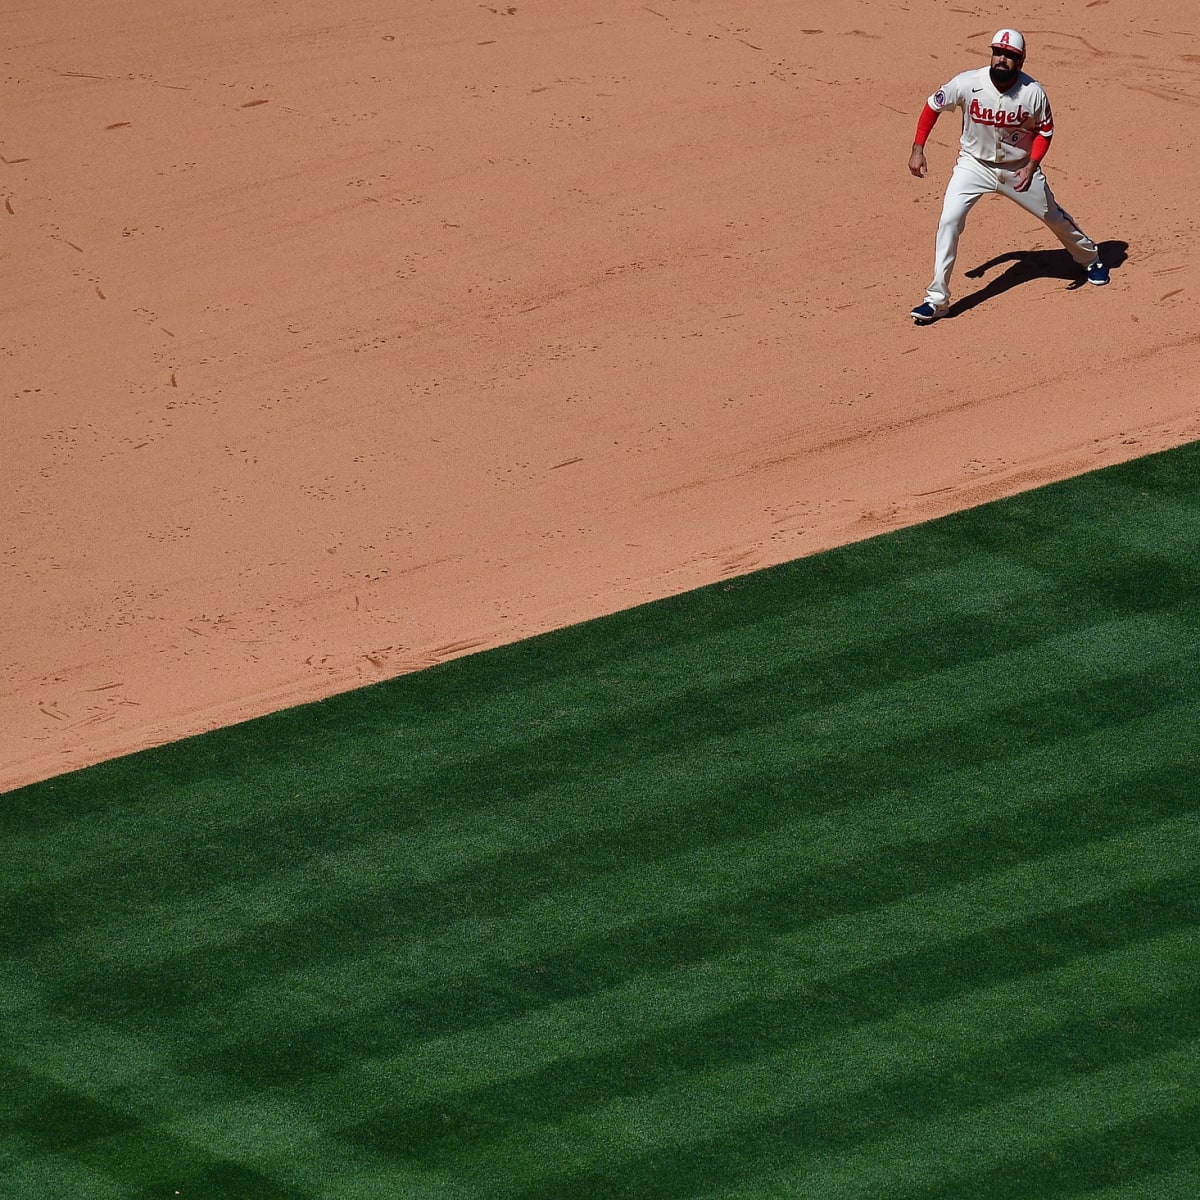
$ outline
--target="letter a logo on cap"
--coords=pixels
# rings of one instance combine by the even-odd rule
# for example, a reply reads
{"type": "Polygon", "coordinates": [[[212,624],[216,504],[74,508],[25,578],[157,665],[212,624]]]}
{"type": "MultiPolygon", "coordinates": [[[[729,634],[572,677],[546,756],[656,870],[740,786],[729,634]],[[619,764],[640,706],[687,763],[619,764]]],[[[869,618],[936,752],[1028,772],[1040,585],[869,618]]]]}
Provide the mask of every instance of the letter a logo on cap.
{"type": "Polygon", "coordinates": [[[992,48],[1003,48],[1009,50],[1022,57],[1025,53],[1025,41],[1023,35],[1015,29],[1006,28],[998,31],[991,41],[992,48]]]}

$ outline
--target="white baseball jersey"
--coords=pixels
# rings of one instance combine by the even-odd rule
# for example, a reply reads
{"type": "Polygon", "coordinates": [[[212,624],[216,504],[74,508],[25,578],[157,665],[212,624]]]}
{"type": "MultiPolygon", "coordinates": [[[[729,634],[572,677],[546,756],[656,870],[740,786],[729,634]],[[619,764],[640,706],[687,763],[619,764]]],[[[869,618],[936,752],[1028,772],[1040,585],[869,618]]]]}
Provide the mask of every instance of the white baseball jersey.
{"type": "Polygon", "coordinates": [[[1012,168],[1023,166],[1028,160],[1034,137],[1039,133],[1048,139],[1053,133],[1053,119],[1050,105],[1041,84],[1022,72],[1008,91],[1000,92],[991,81],[988,66],[959,73],[927,100],[930,108],[939,113],[946,109],[959,107],[963,109],[962,149],[980,161],[1012,168]]]}

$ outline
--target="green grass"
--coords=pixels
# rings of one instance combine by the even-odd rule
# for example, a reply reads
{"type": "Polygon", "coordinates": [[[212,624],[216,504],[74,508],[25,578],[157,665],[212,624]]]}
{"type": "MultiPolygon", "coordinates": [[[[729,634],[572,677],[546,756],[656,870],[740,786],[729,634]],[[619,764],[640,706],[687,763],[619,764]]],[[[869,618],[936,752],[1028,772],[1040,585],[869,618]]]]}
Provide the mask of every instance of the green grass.
{"type": "Polygon", "coordinates": [[[419,1198],[678,1198],[1192,1200],[1200,1185],[1200,449],[1195,445],[346,695],[0,796],[0,1197],[419,1198]]]}

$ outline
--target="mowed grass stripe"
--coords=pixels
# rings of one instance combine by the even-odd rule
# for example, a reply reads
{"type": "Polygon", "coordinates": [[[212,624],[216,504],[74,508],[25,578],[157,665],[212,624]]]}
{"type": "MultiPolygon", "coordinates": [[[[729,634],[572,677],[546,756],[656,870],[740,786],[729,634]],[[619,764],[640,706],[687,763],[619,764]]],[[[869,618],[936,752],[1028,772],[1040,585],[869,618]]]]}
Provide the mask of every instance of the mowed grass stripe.
{"type": "MultiPolygon", "coordinates": [[[[788,936],[741,938],[724,958],[676,959],[660,974],[632,978],[601,996],[591,996],[594,956],[564,952],[547,965],[548,983],[524,963],[492,983],[495,999],[484,1011],[492,1019],[515,1012],[526,1016],[524,1057],[504,1058],[510,1077],[515,1063],[535,1068],[543,1061],[537,1048],[557,1044],[547,1034],[562,1020],[582,1043],[607,1036],[617,1045],[636,1034],[639,1011],[661,1013],[678,1027],[677,1011],[689,1026],[753,1005],[802,1002],[807,987],[836,985],[842,996],[834,1020],[850,1019],[856,992],[878,1007],[899,979],[917,981],[915,998],[928,1000],[932,989],[960,990],[964,979],[1019,973],[1038,960],[1094,939],[1098,928],[1118,937],[1143,936],[1173,921],[1198,919],[1185,902],[1200,833],[1196,820],[1182,817],[1121,838],[1092,843],[1072,853],[991,875],[951,890],[911,896],[884,908],[828,918],[788,936]],[[568,1005],[562,1015],[553,1010],[566,991],[559,976],[575,970],[588,1003],[568,1005]],[[1137,914],[1148,892],[1170,901],[1147,927],[1137,914]]],[[[480,1043],[501,1036],[507,1026],[479,1028],[482,981],[435,994],[435,1004],[411,1007],[396,997],[382,1011],[351,1013],[327,1010],[324,1025],[313,1029],[291,1019],[289,990],[284,986],[262,998],[275,1000],[274,1025],[233,1022],[241,1037],[222,1036],[219,1007],[204,1021],[178,1025],[165,1041],[204,1046],[187,1057],[201,1077],[221,1077],[240,1092],[257,1084],[291,1085],[336,1069],[348,1056],[367,1059],[365,1074],[353,1071],[348,1092],[369,1081],[366,1093],[376,1099],[418,1089],[423,1067],[413,1078],[404,1063],[426,1063],[419,1040],[422,1027],[465,1024],[471,1035],[462,1042],[464,1069],[476,1087],[489,1082],[480,1043]],[[405,1049],[398,1057],[383,1053],[398,1040],[405,1049]]],[[[457,1088],[461,1081],[443,1064],[424,1086],[457,1088]]],[[[144,1018],[148,1030],[161,1029],[156,1013],[149,1007],[144,1018]]]]}
{"type": "MultiPolygon", "coordinates": [[[[1184,855],[1191,853],[1192,848],[1184,844],[1181,848],[1184,855]]],[[[377,1096],[380,1094],[377,1089],[367,1089],[367,1094],[377,1096]]],[[[1107,853],[1105,857],[1110,857],[1107,853]]],[[[1020,894],[1019,889],[1017,894],[1020,894]]]]}
{"type": "MultiPolygon", "coordinates": [[[[933,966],[932,960],[896,960],[891,970],[847,972],[827,979],[807,974],[761,982],[739,979],[733,1002],[701,987],[678,988],[679,1010],[655,1010],[652,995],[641,994],[651,1016],[636,1017],[633,987],[625,1017],[605,1039],[595,1005],[585,1005],[578,1037],[568,1026],[570,1011],[545,1010],[535,1022],[546,1044],[528,1045],[531,1029],[507,1027],[416,1048],[409,1054],[295,1090],[314,1111],[337,1112],[365,1143],[400,1145],[415,1161],[450,1161],[459,1156],[464,1128],[479,1142],[508,1137],[556,1142],[566,1121],[591,1122],[616,1093],[630,1120],[649,1130],[659,1123],[650,1115],[660,1107],[695,1113],[691,1134],[699,1138],[723,1129],[759,1130],[777,1118],[794,1127],[798,1110],[809,1110],[804,1123],[815,1128],[847,1098],[884,1121],[903,1090],[919,1086],[933,1094],[1000,1086],[987,1078],[1001,1068],[1032,1075],[1059,1067],[1049,1050],[1101,1058],[1137,1050],[1126,1029],[1135,1014],[1154,1039],[1200,1034],[1200,987],[1182,969],[1200,950],[1200,931],[1185,929],[1094,954],[1079,954],[1063,966],[1039,971],[1041,960],[1031,955],[1017,972],[999,980],[903,979],[901,972],[933,966]],[[1120,1030],[1120,1048],[1105,1043],[1105,1030],[1120,1030]],[[696,1002],[707,994],[712,1007],[704,1013],[696,1002]]],[[[817,1143],[833,1138],[826,1128],[817,1143]]]]}
{"type": "MultiPolygon", "coordinates": [[[[647,747],[634,726],[618,738],[620,768],[627,767],[628,743],[640,740],[642,778],[655,781],[655,753],[674,759],[693,753],[696,784],[727,767],[746,773],[744,764],[765,742],[794,746],[794,767],[820,775],[860,743],[873,749],[836,778],[852,780],[858,795],[908,776],[926,777],[950,753],[953,762],[1018,751],[1029,741],[1061,736],[1094,718],[1111,725],[1152,705],[1167,705],[1188,695],[1179,656],[1186,642],[1170,623],[1147,619],[1048,641],[1037,647],[917,680],[898,689],[881,688],[824,708],[799,707],[799,715],[761,699],[779,692],[755,689],[753,706],[726,702],[691,730],[675,715],[676,740],[647,747]],[[1099,661],[1082,686],[1065,689],[1051,678],[1040,679],[1028,655],[1057,660],[1075,655],[1099,661]],[[932,722],[950,694],[972,718],[937,728],[932,722]],[[739,729],[743,752],[729,761],[720,754],[730,729],[739,729]],[[877,765],[878,779],[863,778],[863,764],[877,765]],[[1134,675],[1109,674],[1133,663],[1142,668],[1134,675]]],[[[340,865],[328,849],[314,862],[309,843],[299,848],[281,834],[295,858],[274,874],[256,869],[255,852],[221,844],[220,862],[238,864],[236,878],[197,897],[186,885],[198,866],[155,861],[141,880],[124,872],[79,893],[75,905],[80,920],[72,927],[70,904],[55,887],[19,897],[21,920],[0,925],[25,948],[43,931],[48,938],[102,943],[114,967],[140,965],[153,945],[165,960],[252,937],[266,927],[282,937],[286,923],[303,924],[314,908],[326,907],[343,877],[360,900],[373,884],[385,890],[424,873],[418,865],[406,876],[399,837],[422,849],[420,861],[458,867],[458,859],[410,832],[389,834],[381,856],[355,818],[359,802],[341,797],[342,813],[331,803],[322,820],[334,847],[348,843],[349,864],[340,865]],[[383,868],[372,873],[364,859],[374,856],[383,868]],[[254,889],[245,886],[249,876],[263,880],[254,889]],[[160,902],[164,881],[175,885],[160,902]],[[320,888],[314,887],[314,870],[321,870],[320,888]],[[95,916],[108,913],[108,924],[98,924],[95,916]]],[[[514,780],[501,794],[534,795],[553,775],[543,763],[532,779],[514,780]]],[[[593,771],[597,789],[615,772],[613,763],[600,760],[593,771]]],[[[200,866],[214,857],[211,844],[195,857],[200,866]]]]}
{"type": "MultiPolygon", "coordinates": [[[[1104,1181],[1173,1163],[1191,1154],[1200,1117],[1200,1042],[1080,1075],[1067,1075],[1055,1084],[980,1107],[939,1114],[934,1120],[908,1119],[883,1139],[865,1140],[851,1151],[816,1155],[789,1168],[761,1171],[757,1163],[729,1172],[725,1153],[713,1164],[716,1177],[740,1175],[709,1189],[667,1184],[673,1172],[659,1168],[652,1177],[664,1179],[667,1190],[653,1193],[666,1197],[693,1196],[713,1200],[760,1200],[765,1196],[819,1196],[824,1200],[947,1200],[967,1194],[987,1200],[1029,1200],[1056,1195],[1086,1179],[1104,1181]],[[1158,1149],[1128,1164],[1129,1147],[1158,1149]]],[[[634,1198],[647,1175],[628,1171],[631,1187],[618,1178],[605,1196],[634,1198]]],[[[556,1182],[548,1189],[535,1185],[513,1194],[521,1200],[540,1200],[562,1194],[556,1182]]],[[[570,1195],[587,1195],[588,1180],[573,1180],[570,1195]]]]}
{"type": "MultiPolygon", "coordinates": [[[[856,844],[854,811],[844,804],[831,827],[829,813],[782,824],[775,806],[783,797],[765,788],[759,809],[740,802],[693,851],[686,851],[686,835],[668,828],[668,836],[685,841],[685,853],[663,855],[663,836],[650,858],[657,867],[651,888],[637,888],[639,858],[634,854],[630,864],[610,853],[602,854],[598,873],[572,867],[551,891],[523,892],[520,870],[508,871],[501,885],[485,886],[469,907],[492,913],[491,919],[445,920],[440,908],[419,895],[392,894],[405,886],[406,874],[387,873],[380,884],[364,870],[355,887],[354,871],[341,872],[352,892],[351,907],[338,912],[335,891],[318,913],[332,932],[344,925],[344,935],[321,948],[312,946],[311,923],[295,920],[293,934],[285,911],[262,934],[273,941],[271,964],[260,959],[260,968],[278,967],[289,946],[297,966],[310,965],[314,976],[336,963],[339,972],[351,971],[350,987],[362,981],[353,961],[366,953],[366,972],[375,971],[370,952],[374,937],[386,935],[393,941],[408,931],[429,943],[437,930],[437,958],[452,977],[458,974],[452,947],[462,944],[459,960],[485,961],[506,944],[498,934],[514,922],[537,926],[544,912],[554,924],[544,932],[545,941],[569,947],[571,930],[584,930],[593,946],[605,919],[618,928],[643,921],[670,922],[675,914],[687,915],[704,899],[727,906],[761,898],[769,887],[811,878],[811,869],[834,849],[832,889],[844,885],[843,871],[855,852],[870,853],[873,845],[894,853],[910,835],[929,837],[919,824],[897,827],[895,813],[904,812],[902,792],[883,793],[884,818],[871,807],[867,790],[851,770],[848,796],[864,795],[862,817],[875,840],[856,844]],[[752,816],[752,827],[767,828],[763,834],[741,837],[741,821],[752,816]],[[803,848],[809,868],[797,870],[796,849],[803,848]],[[506,902],[510,894],[518,898],[511,908],[506,902]]],[[[160,972],[135,961],[111,963],[111,929],[101,926],[102,935],[82,965],[75,965],[76,953],[62,963],[69,971],[57,986],[64,993],[78,993],[86,1003],[98,1003],[113,972],[122,1006],[143,986],[157,1011],[169,1006],[181,980],[203,996],[205,977],[227,969],[237,977],[236,986],[222,993],[223,1003],[259,982],[252,972],[234,969],[253,947],[236,942],[229,958],[182,955],[168,960],[160,972]]],[[[1152,800],[1160,790],[1170,805],[1185,799],[1191,774],[1172,776],[1167,770],[1175,739],[1186,739],[1200,721],[1195,709],[1181,709],[1168,721],[1159,718],[1156,731],[1138,727],[1128,735],[1166,772],[1129,780],[1152,800]]],[[[950,781],[970,787],[978,812],[973,823],[989,844],[999,842],[1010,859],[1017,843],[1000,827],[987,829],[987,813],[999,803],[1001,812],[1012,807],[1011,792],[1004,789],[1009,765],[1032,787],[1032,763],[1024,756],[1009,764],[1001,759],[990,779],[956,775],[950,781]]],[[[1105,762],[1119,788],[1130,753],[1106,761],[1103,741],[1062,744],[1065,751],[1083,760],[1105,762]]],[[[157,949],[159,931],[142,911],[128,932],[135,949],[147,942],[157,949]]],[[[928,791],[916,792],[918,807],[929,807],[930,821],[956,827],[953,815],[931,805],[941,786],[936,778],[928,791]]],[[[956,856],[935,843],[926,857],[943,859],[959,871],[978,856],[956,856]]],[[[1105,812],[1135,816],[1141,810],[1114,793],[1105,812]]],[[[549,868],[536,857],[532,862],[503,864],[531,871],[541,882],[549,868]]],[[[208,912],[182,914],[202,929],[208,912]]],[[[1089,825],[1077,822],[1064,838],[1088,833],[1089,825]]],[[[413,964],[406,959],[398,966],[410,979],[413,964]]],[[[267,972],[268,995],[274,984],[278,969],[267,972]]],[[[924,863],[916,861],[911,876],[918,882],[924,863]]],[[[234,914],[240,919],[249,906],[243,898],[234,914]]],[[[1081,815],[1094,823],[1102,815],[1099,810],[1081,815]]],[[[536,955],[545,951],[527,944],[519,949],[536,955]]],[[[77,953],[89,946],[82,937],[73,944],[77,953]]],[[[1041,827],[1030,826],[1035,845],[1041,827]]],[[[269,883],[261,889],[269,899],[273,893],[269,883]]],[[[303,887],[304,873],[297,871],[298,887],[303,887]]],[[[1041,768],[1053,772],[1053,760],[1041,768]]]]}
{"type": "MultiPolygon", "coordinates": [[[[329,1135],[330,1114],[302,1111],[287,1098],[180,1068],[175,1046],[158,1047],[147,1035],[125,1033],[101,1024],[63,1019],[24,1029],[19,1045],[6,1038],[0,1056],[9,1103],[0,1102],[0,1117],[8,1127],[22,1130],[23,1149],[53,1155],[51,1171],[69,1165],[68,1179],[90,1180],[76,1195],[168,1196],[193,1190],[212,1200],[264,1200],[323,1195],[327,1181],[384,1171],[395,1195],[424,1195],[431,1176],[417,1164],[406,1170],[389,1158],[329,1135]]],[[[60,1193],[33,1188],[12,1194],[42,1197],[60,1193]]],[[[7,1175],[0,1175],[0,1196],[6,1196],[7,1175]]]]}
{"type": "Polygon", "coordinates": [[[61,1196],[86,1197],[90,1200],[130,1200],[128,1185],[73,1160],[67,1156],[49,1154],[32,1157],[22,1145],[8,1157],[0,1160],[4,1190],[0,1195],[18,1200],[61,1196]]]}
{"type": "Polygon", "coordinates": [[[1061,1192],[1062,1200],[1195,1200],[1200,1179],[1200,1147],[1193,1144],[1174,1153],[1175,1166],[1165,1166],[1152,1136],[1143,1142],[1127,1136],[1119,1148],[1126,1159],[1121,1182],[1111,1186],[1091,1187],[1081,1182],[1078,1176],[1066,1183],[1061,1192]]]}
{"type": "MultiPolygon", "coordinates": [[[[936,813],[926,822],[896,820],[882,803],[864,814],[833,814],[825,830],[781,830],[769,840],[770,859],[761,858],[763,837],[694,862],[689,875],[678,883],[659,875],[661,891],[676,887],[680,900],[670,919],[623,912],[619,891],[603,901],[620,923],[601,929],[585,924],[589,910],[599,912],[601,899],[583,903],[568,895],[538,906],[537,916],[577,917],[582,928],[571,937],[554,931],[533,948],[505,941],[512,928],[505,921],[457,946],[450,931],[432,946],[424,964],[404,955],[384,964],[371,955],[340,965],[329,991],[318,988],[319,971],[310,966],[290,975],[275,975],[221,1002],[222,1015],[235,1017],[234,1059],[267,1073],[270,1060],[247,1049],[278,1024],[280,1003],[286,1001],[293,1041],[274,1066],[291,1079],[305,1070],[306,1057],[293,1035],[318,1032],[332,1022],[343,1028],[343,1050],[359,1043],[375,1053],[388,1044],[451,1031],[473,1015],[460,996],[489,997],[481,1018],[490,1021],[571,997],[621,986],[629,978],[645,979],[659,964],[666,975],[699,961],[712,971],[732,949],[749,944],[767,946],[773,937],[800,937],[805,928],[834,916],[866,913],[908,897],[978,879],[998,866],[1025,856],[1046,832],[1046,815],[1035,810],[1003,812],[992,820],[966,824],[968,813],[944,812],[944,830],[935,831],[936,813]],[[742,891],[711,898],[714,879],[744,879],[742,891]],[[874,814],[885,823],[879,832],[866,825],[874,814]],[[970,835],[971,854],[963,853],[960,840],[970,835]],[[803,847],[804,862],[796,865],[797,847],[803,847]],[[739,862],[733,849],[746,851],[739,862]]],[[[1119,783],[1111,792],[1060,798],[1059,817],[1080,820],[1078,837],[1092,844],[1103,831],[1142,829],[1157,819],[1153,802],[1131,803],[1119,783]]],[[[217,1016],[202,998],[173,1014],[172,1027],[182,1031],[208,1028],[217,1016]]],[[[1159,777],[1144,774],[1126,780],[1130,789],[1162,783],[1159,777]]],[[[1185,784],[1181,778],[1165,793],[1164,808],[1185,784]]],[[[227,1044],[230,1034],[218,1029],[215,1044],[227,1044]]],[[[662,896],[657,889],[652,897],[661,909],[662,896]]],[[[1184,868],[1181,858],[1167,872],[1184,868]]]]}
{"type": "MultiPolygon", "coordinates": [[[[989,786],[971,787],[980,816],[959,815],[958,827],[977,833],[971,853],[954,852],[954,816],[931,808],[931,820],[947,823],[950,832],[905,859],[903,844],[912,837],[929,844],[929,831],[886,815],[889,797],[902,813],[903,792],[884,792],[884,818],[871,808],[867,789],[839,789],[841,813],[822,812],[817,822],[781,820],[773,808],[778,795],[765,791],[766,808],[736,803],[722,822],[690,848],[683,834],[663,830],[648,878],[637,855],[628,861],[607,852],[591,872],[585,863],[542,889],[544,863],[513,863],[533,873],[533,887],[515,869],[461,895],[467,914],[423,902],[439,896],[406,893],[403,876],[386,876],[385,886],[367,877],[342,908],[340,887],[301,920],[284,911],[259,934],[265,946],[248,937],[214,953],[177,954],[161,964],[113,959],[110,927],[89,951],[86,939],[74,941],[72,955],[33,969],[61,1003],[87,1005],[82,1014],[104,1015],[107,995],[120,1013],[136,1007],[139,992],[157,1016],[215,994],[226,1007],[244,992],[265,987],[266,1010],[278,979],[299,971],[289,990],[305,990],[304,975],[313,981],[312,995],[322,995],[321,977],[332,970],[349,991],[362,984],[361,997],[380,994],[380,981],[402,975],[411,985],[436,983],[435,971],[455,987],[482,964],[542,958],[554,948],[569,955],[575,946],[594,958],[609,933],[709,920],[708,905],[729,914],[768,905],[775,893],[788,907],[787,920],[824,895],[848,897],[854,854],[866,855],[866,873],[880,876],[881,888],[856,903],[883,902],[899,887],[913,890],[941,877],[951,883],[1023,854],[1020,830],[1006,831],[1003,817],[989,825],[988,812],[999,803],[1001,813],[1011,806],[1002,761],[989,786]],[[862,794],[868,841],[854,834],[856,818],[845,800],[862,794]],[[374,959],[377,938],[387,938],[393,962],[384,969],[374,959]],[[213,976],[231,979],[218,993],[206,987],[213,976]],[[763,832],[742,834],[739,816],[763,832]],[[670,853],[672,835],[684,841],[682,853],[670,853]]],[[[1195,709],[1182,709],[1169,721],[1159,720],[1160,740],[1136,728],[1131,740],[1147,739],[1152,759],[1165,765],[1131,780],[1153,806],[1186,803],[1190,773],[1169,771],[1173,737],[1187,738],[1200,717],[1195,709]]],[[[1118,766],[1104,807],[1088,813],[1086,795],[1077,797],[1081,812],[1059,836],[1061,844],[1092,837],[1109,823],[1149,819],[1119,794],[1125,771],[1118,766]]],[[[158,951],[160,931],[145,912],[129,926],[128,941],[158,951]]],[[[909,806],[936,799],[940,777],[935,777],[928,792],[916,788],[909,806]]],[[[1024,823],[1032,848],[1048,830],[1045,820],[1024,823]]],[[[1064,749],[1094,756],[1094,745],[1066,743],[1064,749]]],[[[202,912],[179,918],[195,921],[203,937],[202,912]]],[[[1031,787],[1027,759],[1015,762],[1031,787]]],[[[242,899],[234,913],[239,919],[250,905],[242,899]]]]}
{"type": "MultiPolygon", "coordinates": [[[[1040,1000],[1034,979],[997,995],[967,996],[958,1004],[905,1012],[888,1023],[713,1071],[695,1070],[678,1079],[664,1078],[652,1095],[624,1095],[616,1078],[604,1103],[584,1112],[543,1110],[538,1121],[496,1120],[496,1108],[467,1113],[472,1131],[501,1124],[501,1135],[472,1145],[464,1137],[439,1139],[432,1119],[408,1131],[385,1111],[361,1130],[366,1144],[379,1145],[391,1137],[416,1160],[440,1149],[447,1172],[482,1187],[488,1179],[511,1175],[521,1198],[563,1193],[584,1196],[693,1196],[716,1178],[733,1183],[748,1172],[757,1176],[767,1163],[797,1165],[794,1195],[902,1195],[914,1182],[900,1164],[919,1154],[936,1177],[954,1176],[964,1138],[985,1142],[993,1121],[1004,1120],[1009,1138],[1027,1151],[1039,1147],[1040,1122],[1027,1123],[1025,1110],[1052,1111],[1053,1096],[1082,1113],[1091,1105],[1110,1109],[1093,1128],[1154,1114],[1200,1110],[1194,1087],[1200,1080],[1195,988],[1117,1013],[1118,1018],[1156,1022],[1166,1015],[1189,1013],[1165,1033],[1151,1026],[1142,1046],[1131,1037],[1104,1039],[1094,1021],[1069,1021],[1075,998],[1052,998],[1048,1027],[1039,1027],[1046,1014],[1006,1023],[1006,1005],[1031,1014],[1040,1000]],[[1128,1074],[1141,1078],[1142,1088],[1126,1087],[1117,1101],[1106,1087],[1128,1074]],[[1096,1038],[1098,1054],[1080,1053],[1081,1039],[1096,1038]],[[866,1169],[846,1169],[859,1158],[866,1169]]],[[[1090,1128],[1086,1118],[1070,1125],[1076,1133],[1090,1128]]],[[[979,1147],[964,1156],[978,1168],[979,1147]]],[[[1011,1147],[990,1148],[1002,1161],[1011,1147]]]]}
{"type": "MultiPolygon", "coordinates": [[[[731,1139],[827,1150],[840,1136],[854,1146],[864,1127],[879,1129],[912,1086],[925,1089],[936,1107],[957,1106],[1061,1067],[1060,1058],[1078,1068],[1080,1058],[1109,1059],[1136,1053],[1140,1040],[1114,1036],[1104,1045],[1105,1032],[1137,1022],[1154,1042],[1196,1032],[1200,1011],[1195,985],[1182,989],[1175,969],[1200,953],[1200,932],[1194,929],[1104,954],[1085,956],[1063,968],[1037,973],[808,1041],[782,1038],[785,1048],[722,1067],[670,1072],[643,1102],[651,1112],[632,1112],[627,1063],[622,1078],[609,1064],[607,1077],[585,1062],[566,1063],[558,1091],[548,1084],[535,1093],[545,1125],[530,1125],[528,1097],[507,1087],[470,1105],[440,1101],[422,1111],[402,1102],[381,1103],[380,1079],[361,1078],[339,1095],[222,1098],[216,1090],[199,1106],[187,1085],[175,1097],[148,1092],[127,1075],[116,1090],[134,1103],[123,1113],[104,1098],[74,1102],[98,1128],[79,1152],[91,1164],[113,1163],[117,1174],[139,1169],[137,1145],[145,1139],[141,1121],[154,1128],[158,1178],[229,1159],[252,1165],[257,1175],[306,1187],[334,1164],[355,1174],[392,1149],[409,1164],[408,1184],[425,1187],[444,1173],[464,1184],[475,1178],[481,1187],[497,1154],[502,1162],[579,1160],[571,1142],[588,1139],[589,1122],[614,1120],[610,1113],[578,1112],[570,1077],[594,1093],[620,1082],[622,1118],[642,1128],[678,1129],[677,1121],[656,1119],[654,1113],[688,1113],[688,1144],[731,1139]],[[464,1124],[483,1145],[464,1158],[461,1140],[464,1124]],[[501,1146],[485,1139],[497,1128],[510,1127],[501,1146]],[[351,1114],[362,1124],[346,1128],[351,1114]]],[[[33,1054],[39,1070],[71,1079],[108,1034],[100,1029],[91,1039],[78,1030],[66,1056],[45,1043],[33,1054]]],[[[656,1194],[676,1195],[671,1182],[648,1177],[644,1132],[638,1179],[656,1194]]],[[[805,996],[793,997],[794,1010],[804,1011],[805,996]]]]}

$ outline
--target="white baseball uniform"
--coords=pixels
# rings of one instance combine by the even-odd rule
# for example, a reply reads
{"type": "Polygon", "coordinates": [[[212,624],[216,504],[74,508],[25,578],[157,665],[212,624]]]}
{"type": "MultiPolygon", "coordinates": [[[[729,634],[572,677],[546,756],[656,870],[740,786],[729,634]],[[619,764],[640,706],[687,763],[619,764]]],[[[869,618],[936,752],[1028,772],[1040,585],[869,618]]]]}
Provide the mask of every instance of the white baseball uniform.
{"type": "Polygon", "coordinates": [[[929,107],[938,113],[950,108],[962,108],[963,122],[959,156],[947,187],[936,240],[934,277],[926,294],[926,301],[938,310],[949,305],[949,280],[956,260],[958,244],[968,213],[981,196],[992,191],[1003,194],[1037,217],[1054,233],[1078,264],[1086,267],[1098,258],[1098,248],[1056,202],[1040,166],[1036,168],[1028,190],[1018,193],[1011,184],[1016,171],[1028,164],[1034,139],[1039,134],[1049,139],[1054,134],[1051,107],[1042,86],[1023,71],[1006,91],[1000,92],[991,80],[988,66],[959,73],[927,100],[929,107]]]}

